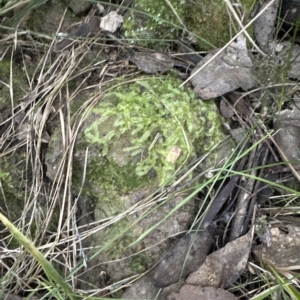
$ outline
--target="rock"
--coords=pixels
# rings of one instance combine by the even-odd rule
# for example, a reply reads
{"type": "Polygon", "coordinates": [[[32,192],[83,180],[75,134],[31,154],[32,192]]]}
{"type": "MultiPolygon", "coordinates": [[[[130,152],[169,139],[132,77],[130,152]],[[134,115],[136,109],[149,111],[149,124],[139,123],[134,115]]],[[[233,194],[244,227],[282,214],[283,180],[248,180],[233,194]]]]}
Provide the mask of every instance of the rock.
{"type": "Polygon", "coordinates": [[[300,227],[292,224],[285,224],[283,231],[279,228],[274,228],[270,229],[271,242],[271,246],[263,245],[263,247],[259,249],[254,251],[254,252],[264,263],[269,264],[277,268],[286,268],[294,266],[299,265],[300,261],[299,257],[300,235],[300,227]]]}
{"type": "Polygon", "coordinates": [[[84,0],[64,0],[66,1],[68,6],[76,15],[80,14],[85,13],[91,8],[92,4],[90,1],[84,0]]]}
{"type": "Polygon", "coordinates": [[[154,286],[159,287],[166,287],[177,282],[181,279],[185,279],[185,277],[195,270],[203,263],[212,244],[212,237],[210,233],[206,231],[201,231],[196,234],[188,234],[182,237],[178,242],[167,255],[156,267],[153,274],[153,278],[154,286]]]}
{"type": "Polygon", "coordinates": [[[288,74],[290,78],[297,79],[299,80],[300,78],[300,46],[296,44],[293,47],[292,57],[290,59],[291,64],[290,67],[288,74]]]}
{"type": "MultiPolygon", "coordinates": [[[[300,98],[295,95],[294,98],[296,104],[292,104],[291,109],[286,109],[281,111],[275,119],[274,124],[275,135],[274,137],[279,148],[283,161],[287,161],[297,170],[299,170],[299,162],[300,156],[299,152],[300,142],[299,137],[300,131],[298,126],[300,119],[300,114],[299,110],[300,98]]],[[[300,177],[300,171],[296,171],[299,177],[300,177]]]]}
{"type": "Polygon", "coordinates": [[[217,97],[240,88],[246,90],[250,89],[256,85],[256,81],[254,72],[252,68],[252,61],[246,47],[246,40],[241,34],[237,39],[237,41],[232,43],[223,51],[215,57],[217,50],[212,51],[199,62],[192,72],[191,84],[193,84],[195,93],[202,99],[209,99],[217,97]],[[202,67],[207,63],[208,63],[203,69],[202,67]]]}
{"type": "Polygon", "coordinates": [[[44,34],[52,35],[56,34],[59,26],[60,22],[62,22],[60,29],[62,32],[68,29],[74,21],[74,17],[70,11],[66,11],[66,6],[61,2],[57,3],[56,5],[52,5],[48,2],[37,9],[30,14],[30,17],[26,23],[30,30],[44,34]]]}
{"type": "Polygon", "coordinates": [[[222,287],[226,288],[233,284],[241,275],[244,271],[249,258],[249,254],[251,249],[252,241],[252,236],[250,231],[249,233],[235,240],[228,243],[222,248],[214,252],[208,256],[198,270],[190,274],[186,281],[187,284],[205,287],[208,286],[218,288],[222,287]]]}
{"type": "Polygon", "coordinates": [[[111,11],[110,13],[105,16],[101,18],[100,24],[100,28],[103,30],[113,33],[120,27],[123,22],[124,21],[122,16],[120,15],[115,11],[111,11]]]}
{"type": "MultiPolygon", "coordinates": [[[[228,25],[230,22],[229,15],[223,0],[218,0],[214,1],[208,0],[183,1],[179,0],[172,0],[171,4],[172,8],[162,0],[151,1],[145,0],[135,1],[134,10],[128,10],[124,16],[123,32],[125,37],[132,43],[158,50],[163,48],[164,40],[182,40],[182,32],[188,32],[183,38],[189,43],[197,44],[200,50],[210,50],[225,45],[230,39],[230,30],[228,25]]],[[[252,4],[252,1],[244,1],[243,6],[247,12],[252,4]]]]}
{"type": "Polygon", "coordinates": [[[180,293],[174,293],[174,292],[170,295],[168,296],[167,300],[188,300],[186,299],[193,300],[239,300],[233,294],[223,289],[218,289],[211,287],[207,287],[203,288],[195,286],[190,285],[186,285],[181,288],[180,293]]]}
{"type": "Polygon", "coordinates": [[[155,53],[147,52],[134,52],[129,58],[130,61],[137,65],[138,69],[148,74],[154,74],[160,72],[162,73],[168,71],[173,67],[174,63],[170,55],[165,54],[156,52],[155,53]]]}
{"type": "Polygon", "coordinates": [[[260,47],[264,52],[269,52],[269,42],[273,40],[275,31],[275,26],[280,0],[276,0],[270,5],[269,5],[267,9],[266,7],[272,0],[266,0],[268,1],[264,1],[260,8],[260,11],[264,10],[264,11],[254,22],[254,32],[256,40],[260,47]]]}
{"type": "MultiPolygon", "coordinates": [[[[172,175],[183,165],[190,161],[189,157],[195,157],[195,145],[205,152],[224,137],[216,106],[213,102],[201,103],[190,90],[179,88],[180,82],[171,76],[164,77],[137,79],[131,84],[120,83],[117,88],[106,93],[90,113],[82,125],[76,142],[73,160],[73,189],[75,194],[81,191],[78,201],[78,226],[82,226],[83,241],[83,246],[91,250],[85,254],[90,258],[94,254],[94,259],[88,259],[88,271],[78,275],[81,281],[80,288],[90,288],[90,285],[97,284],[99,274],[105,270],[112,283],[131,276],[144,272],[165,255],[173,243],[173,239],[167,238],[188,229],[194,213],[194,204],[192,199],[175,211],[176,206],[181,206],[186,196],[184,193],[169,193],[163,202],[156,197],[161,185],[173,183],[176,177],[172,175]],[[181,149],[180,155],[175,158],[169,154],[175,149],[181,149]],[[94,232],[92,236],[86,236],[87,227],[94,232]],[[82,177],[85,172],[86,179],[82,190],[82,177]],[[86,160],[86,148],[90,149],[86,160]],[[172,217],[166,218],[173,209],[172,217]],[[101,224],[98,230],[95,224],[101,224]],[[95,254],[101,248],[101,253],[95,254]],[[148,231],[148,235],[142,236],[148,231]]],[[[63,157],[61,133],[58,131],[52,136],[46,160],[48,177],[54,180],[63,157]]],[[[213,163],[218,159],[212,158],[213,163]]]]}
{"type": "Polygon", "coordinates": [[[124,299],[155,299],[156,297],[159,293],[160,288],[156,287],[153,285],[151,272],[134,282],[129,288],[128,287],[121,297],[124,299]]]}

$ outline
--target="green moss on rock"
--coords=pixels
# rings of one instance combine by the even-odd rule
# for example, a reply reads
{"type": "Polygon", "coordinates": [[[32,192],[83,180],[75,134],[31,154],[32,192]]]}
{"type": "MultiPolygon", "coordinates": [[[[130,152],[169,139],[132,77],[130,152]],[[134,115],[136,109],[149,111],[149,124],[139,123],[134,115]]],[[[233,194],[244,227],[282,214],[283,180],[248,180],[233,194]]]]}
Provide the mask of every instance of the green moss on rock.
{"type": "MultiPolygon", "coordinates": [[[[132,39],[133,42],[137,42],[142,45],[160,46],[163,44],[163,40],[173,39],[178,36],[182,26],[164,0],[151,1],[143,0],[135,1],[135,10],[130,11],[126,14],[124,23],[123,24],[124,33],[126,38],[132,39]],[[160,40],[162,44],[158,45],[156,38],[160,40]]],[[[179,15],[181,15],[185,6],[185,1],[177,0],[172,1],[172,5],[179,15]]]]}
{"type": "Polygon", "coordinates": [[[13,95],[14,102],[19,99],[23,97],[25,91],[28,87],[27,79],[26,74],[18,64],[13,61],[8,60],[4,58],[0,63],[0,72],[1,76],[0,89],[0,112],[1,110],[0,119],[0,123],[4,122],[8,118],[11,113],[11,98],[13,95]],[[14,92],[11,94],[11,90],[14,92]]]}
{"type": "MultiPolygon", "coordinates": [[[[142,46],[146,46],[158,49],[164,48],[164,46],[172,40],[182,39],[182,33],[190,34],[189,38],[192,38],[201,50],[208,50],[222,46],[229,41],[233,26],[232,27],[233,18],[230,19],[228,11],[225,2],[222,0],[210,1],[212,0],[197,0],[193,1],[179,0],[170,1],[172,8],[169,6],[167,1],[163,0],[150,1],[144,0],[137,0],[135,4],[134,10],[129,11],[125,16],[125,20],[123,26],[125,37],[142,46]]],[[[253,6],[253,4],[256,0],[242,0],[241,3],[247,15],[253,6]]]]}
{"type": "MultiPolygon", "coordinates": [[[[25,171],[25,163],[24,156],[20,155],[17,151],[13,154],[15,155],[1,157],[0,162],[0,169],[1,191],[0,202],[1,212],[13,223],[18,222],[24,213],[23,208],[27,194],[26,184],[26,180],[21,180],[20,174],[25,171]]],[[[11,233],[7,232],[3,234],[2,238],[8,242],[6,246],[10,249],[16,249],[21,244],[15,239],[11,237],[11,233]],[[9,238],[4,238],[9,236],[9,238]]],[[[34,227],[31,231],[33,237],[35,233],[34,227]]]]}
{"type": "MultiPolygon", "coordinates": [[[[210,101],[204,102],[196,98],[193,92],[186,88],[179,88],[180,82],[171,76],[166,77],[151,77],[142,79],[130,84],[120,84],[119,87],[106,94],[103,101],[91,113],[99,117],[84,130],[84,136],[88,142],[101,147],[103,156],[113,159],[119,164],[115,172],[111,167],[112,177],[106,173],[105,178],[119,177],[122,173],[134,174],[134,181],[139,182],[139,178],[150,175],[153,170],[162,184],[171,178],[181,165],[195,153],[195,146],[205,152],[221,141],[224,137],[221,126],[221,122],[214,102],[210,101]],[[180,155],[174,162],[170,158],[170,154],[175,147],[181,151],[180,155]]],[[[135,185],[131,182],[127,184],[134,189],[135,185]]],[[[92,168],[96,167],[97,163],[94,163],[92,168]]]]}
{"type": "MultiPolygon", "coordinates": [[[[73,163],[73,188],[75,192],[81,190],[81,195],[78,201],[81,213],[77,226],[84,226],[92,222],[101,223],[130,210],[137,205],[142,205],[143,201],[150,201],[160,185],[173,183],[177,176],[179,170],[186,170],[189,163],[199,155],[209,150],[225,138],[215,102],[198,99],[189,87],[180,88],[181,81],[171,74],[167,76],[142,77],[129,82],[121,80],[112,87],[93,108],[84,123],[76,145],[73,163]],[[178,158],[169,158],[175,145],[181,152],[178,158]],[[84,186],[82,188],[82,175],[86,167],[84,186]],[[86,148],[89,149],[86,162],[86,148]]],[[[105,267],[106,272],[117,281],[146,270],[168,250],[169,242],[166,238],[179,230],[186,230],[186,224],[177,224],[177,217],[167,219],[157,230],[152,232],[139,244],[131,246],[143,233],[157,223],[173,208],[181,202],[183,198],[178,196],[155,209],[155,205],[130,213],[117,222],[94,233],[92,237],[84,241],[84,246],[90,248],[89,257],[104,246],[104,249],[91,264],[95,265],[110,261],[105,267]],[[149,249],[143,253],[137,253],[145,247],[149,249]],[[157,243],[157,247],[151,247],[157,243]]],[[[174,214],[192,216],[194,212],[193,203],[188,203],[174,214]]],[[[221,159],[213,154],[210,159],[215,163],[221,159]]],[[[55,144],[59,147],[61,143],[57,140],[55,144]]]]}

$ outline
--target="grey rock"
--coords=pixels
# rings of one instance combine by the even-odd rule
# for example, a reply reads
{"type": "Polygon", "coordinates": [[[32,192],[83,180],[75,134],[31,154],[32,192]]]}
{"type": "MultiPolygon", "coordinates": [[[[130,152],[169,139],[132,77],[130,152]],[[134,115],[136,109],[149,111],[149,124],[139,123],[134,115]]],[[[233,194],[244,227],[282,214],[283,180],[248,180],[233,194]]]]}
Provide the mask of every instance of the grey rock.
{"type": "Polygon", "coordinates": [[[277,16],[279,4],[280,0],[277,0],[266,9],[264,8],[272,1],[271,0],[265,1],[264,2],[260,7],[260,11],[265,10],[255,21],[254,24],[254,32],[256,40],[260,47],[264,52],[268,52],[269,50],[269,42],[274,39],[273,38],[273,34],[275,30],[275,24],[277,16]]]}
{"type": "Polygon", "coordinates": [[[68,7],[76,14],[80,14],[86,12],[91,8],[92,4],[91,2],[84,0],[70,0],[72,1],[68,1],[68,7]]]}
{"type": "Polygon", "coordinates": [[[148,274],[144,276],[138,280],[123,293],[122,298],[125,299],[155,299],[157,295],[159,292],[160,288],[154,286],[153,283],[151,273],[148,273],[148,274]]]}
{"type": "Polygon", "coordinates": [[[124,20],[122,16],[120,15],[115,11],[111,11],[111,12],[102,18],[101,17],[100,28],[102,29],[109,32],[113,33],[120,27],[124,20]]]}
{"type": "Polygon", "coordinates": [[[203,288],[195,286],[190,285],[186,285],[184,286],[183,286],[179,293],[173,293],[169,295],[167,299],[170,300],[187,300],[185,299],[194,300],[239,300],[233,294],[223,289],[218,289],[211,287],[207,287],[203,288]]]}
{"type": "Polygon", "coordinates": [[[239,88],[247,90],[255,86],[256,82],[255,76],[252,67],[252,61],[250,56],[246,47],[246,41],[243,36],[239,36],[236,42],[231,43],[227,48],[214,58],[212,57],[218,52],[215,50],[208,54],[204,59],[199,62],[192,72],[191,82],[194,86],[195,93],[202,99],[209,99],[217,97],[239,88]],[[204,68],[199,71],[210,59],[211,61],[204,68]]]}
{"type": "Polygon", "coordinates": [[[297,265],[300,263],[299,255],[300,237],[300,227],[295,225],[299,220],[299,218],[293,218],[290,222],[294,224],[284,224],[287,231],[284,232],[278,228],[270,228],[270,234],[272,238],[272,243],[270,247],[267,247],[267,245],[263,245],[263,247],[254,251],[255,255],[256,255],[265,263],[280,268],[284,268],[297,265]]]}
{"type": "Polygon", "coordinates": [[[172,68],[174,64],[172,59],[169,55],[157,52],[153,53],[147,52],[135,52],[130,56],[129,60],[135,64],[138,68],[140,70],[146,73],[150,74],[154,74],[158,72],[162,73],[168,71],[172,68]]]}
{"type": "Polygon", "coordinates": [[[295,79],[299,79],[300,77],[300,46],[298,45],[294,45],[291,61],[291,64],[290,69],[288,73],[289,77],[295,79]]]}
{"type": "Polygon", "coordinates": [[[166,287],[177,282],[181,279],[183,279],[189,274],[194,271],[203,263],[212,244],[212,239],[211,234],[207,231],[201,231],[196,234],[188,234],[182,237],[178,242],[162,261],[155,268],[153,276],[154,286],[159,287],[166,287]]]}
{"type": "MultiPolygon", "coordinates": [[[[299,161],[300,157],[299,152],[300,147],[299,132],[300,134],[299,127],[300,116],[299,105],[299,98],[295,98],[295,104],[291,108],[293,109],[286,109],[280,112],[277,118],[274,123],[274,129],[276,133],[274,137],[275,137],[276,142],[281,150],[285,157],[282,157],[283,160],[287,160],[295,167],[299,168],[299,161]]],[[[298,175],[300,176],[300,172],[298,171],[298,175]]]]}
{"type": "Polygon", "coordinates": [[[123,294],[122,297],[124,299],[139,299],[137,300],[145,299],[154,300],[152,299],[160,300],[164,300],[173,292],[178,292],[179,285],[177,283],[162,289],[154,286],[152,276],[153,278],[153,271],[151,271],[141,278],[133,283],[123,294]]]}

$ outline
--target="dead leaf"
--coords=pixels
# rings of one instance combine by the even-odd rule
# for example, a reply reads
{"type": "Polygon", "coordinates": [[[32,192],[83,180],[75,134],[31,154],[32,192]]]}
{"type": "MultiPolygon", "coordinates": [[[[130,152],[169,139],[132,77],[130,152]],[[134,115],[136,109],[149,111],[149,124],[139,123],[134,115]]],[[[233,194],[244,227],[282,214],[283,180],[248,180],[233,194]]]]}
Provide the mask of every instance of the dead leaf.
{"type": "Polygon", "coordinates": [[[248,259],[251,247],[252,241],[252,236],[250,231],[249,233],[229,243],[224,247],[213,253],[207,257],[202,265],[198,270],[189,275],[186,282],[187,284],[203,286],[218,287],[227,287],[236,281],[240,277],[244,270],[248,259]]]}
{"type": "Polygon", "coordinates": [[[169,55],[157,52],[154,53],[150,52],[135,52],[134,54],[130,56],[129,60],[137,66],[139,70],[149,74],[154,74],[158,72],[162,73],[168,71],[172,68],[174,64],[172,59],[169,55]]]}
{"type": "Polygon", "coordinates": [[[171,163],[174,164],[180,155],[182,150],[178,146],[174,145],[169,152],[167,156],[166,160],[171,163]]]}
{"type": "Polygon", "coordinates": [[[201,99],[208,99],[217,97],[239,88],[247,90],[255,86],[256,82],[252,67],[252,62],[246,47],[246,40],[241,34],[237,39],[237,41],[231,44],[223,51],[211,61],[208,65],[198,72],[201,67],[212,58],[217,51],[215,50],[208,54],[204,59],[199,62],[192,72],[192,75],[196,73],[196,75],[190,79],[194,87],[195,92],[201,99]]]}
{"type": "Polygon", "coordinates": [[[269,247],[266,245],[259,249],[253,252],[263,261],[268,264],[278,267],[286,267],[298,265],[300,264],[299,248],[300,246],[300,227],[294,225],[288,224],[283,227],[282,230],[278,228],[270,228],[270,234],[272,242],[271,246],[269,247]]]}
{"type": "Polygon", "coordinates": [[[166,298],[169,300],[222,300],[239,300],[233,294],[223,289],[210,287],[205,287],[205,288],[189,285],[184,285],[181,289],[179,294],[174,292],[173,292],[166,298]]]}
{"type": "Polygon", "coordinates": [[[100,24],[100,28],[111,33],[113,33],[120,27],[124,20],[122,16],[120,15],[115,11],[111,11],[111,12],[102,18],[100,24]]]}

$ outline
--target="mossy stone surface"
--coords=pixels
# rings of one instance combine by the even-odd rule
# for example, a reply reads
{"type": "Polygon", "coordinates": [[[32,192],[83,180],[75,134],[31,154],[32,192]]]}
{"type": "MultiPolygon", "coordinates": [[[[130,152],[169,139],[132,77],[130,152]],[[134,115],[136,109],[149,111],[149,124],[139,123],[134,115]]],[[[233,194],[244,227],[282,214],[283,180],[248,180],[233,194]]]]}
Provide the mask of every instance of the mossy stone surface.
{"type": "Polygon", "coordinates": [[[14,222],[21,216],[23,211],[21,209],[24,199],[25,194],[24,189],[24,184],[20,184],[19,172],[24,171],[25,163],[24,159],[20,154],[15,154],[14,157],[7,158],[2,156],[0,166],[0,176],[3,194],[0,198],[0,204],[3,212],[10,220],[14,222]]]}
{"type": "MultiPolygon", "coordinates": [[[[161,186],[172,184],[180,172],[188,169],[188,164],[199,155],[203,154],[225,138],[215,101],[203,101],[197,98],[190,87],[179,87],[181,83],[173,74],[161,76],[142,76],[128,82],[121,79],[103,95],[100,101],[91,110],[81,128],[76,144],[73,159],[73,189],[75,194],[81,191],[78,203],[80,214],[78,221],[78,226],[85,226],[90,223],[99,224],[131,209],[144,201],[150,201],[161,186]],[[170,160],[169,156],[175,145],[180,151],[180,155],[170,160]],[[83,174],[85,174],[85,181],[82,187],[83,174]],[[86,149],[88,149],[88,155],[86,161],[86,149]]],[[[94,260],[90,261],[91,271],[79,277],[83,280],[94,284],[101,270],[105,270],[114,282],[146,270],[161,258],[168,250],[171,242],[167,237],[188,229],[194,213],[194,201],[190,200],[146,237],[142,242],[130,247],[143,233],[163,219],[175,207],[184,201],[186,193],[166,198],[165,203],[159,203],[126,216],[112,225],[97,231],[83,242],[85,247],[92,249],[87,253],[90,258],[99,248],[106,247],[101,253],[97,254],[94,260]],[[149,248],[147,251],[137,254],[144,247],[149,248]]],[[[47,175],[53,178],[62,158],[60,133],[54,133],[46,159],[48,163],[47,175]]],[[[215,163],[221,158],[212,155],[211,162],[215,163]]],[[[92,229],[94,225],[87,226],[92,229]]]]}
{"type": "MultiPolygon", "coordinates": [[[[193,1],[177,0],[169,1],[170,5],[164,0],[151,1],[143,0],[136,0],[134,10],[130,10],[126,13],[123,28],[124,35],[133,43],[158,49],[163,49],[172,41],[180,40],[184,36],[198,44],[199,50],[209,50],[220,47],[227,43],[230,39],[232,31],[230,18],[224,0],[197,0],[193,1]]],[[[255,0],[242,0],[241,4],[246,13],[247,18],[254,4],[255,0]]]]}
{"type": "MultiPolygon", "coordinates": [[[[121,168],[130,166],[131,175],[141,177],[146,176],[151,177],[150,173],[154,170],[160,184],[164,184],[173,176],[176,171],[187,159],[195,154],[195,146],[204,153],[225,137],[221,128],[221,120],[218,115],[216,106],[212,100],[204,102],[197,98],[189,88],[179,88],[180,82],[171,75],[167,77],[150,77],[143,79],[138,79],[132,84],[122,84],[117,88],[106,94],[102,102],[93,109],[91,116],[94,120],[83,131],[84,140],[101,149],[101,158],[97,157],[99,161],[105,156],[107,160],[114,160],[121,168]],[[174,146],[178,147],[181,151],[180,155],[174,163],[168,161],[168,156],[174,146]]],[[[95,160],[93,166],[98,165],[95,160]]]]}
{"type": "Polygon", "coordinates": [[[18,100],[22,98],[24,94],[24,90],[28,89],[28,84],[26,74],[20,67],[17,63],[8,59],[3,59],[0,63],[0,72],[1,76],[0,89],[0,123],[6,121],[11,114],[12,98],[14,105],[18,104],[18,100]]]}

